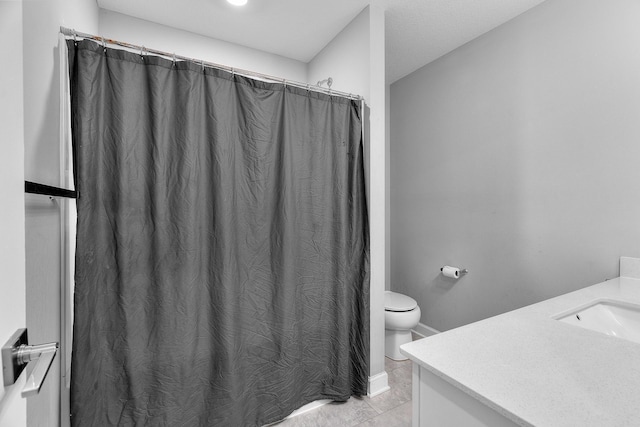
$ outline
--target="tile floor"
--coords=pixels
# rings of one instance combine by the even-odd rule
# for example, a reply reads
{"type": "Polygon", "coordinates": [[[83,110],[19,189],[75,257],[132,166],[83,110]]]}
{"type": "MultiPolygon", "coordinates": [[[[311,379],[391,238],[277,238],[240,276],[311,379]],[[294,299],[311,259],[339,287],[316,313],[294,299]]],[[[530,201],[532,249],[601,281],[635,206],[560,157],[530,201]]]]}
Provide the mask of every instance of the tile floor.
{"type": "Polygon", "coordinates": [[[387,427],[410,427],[412,414],[411,401],[412,387],[411,383],[412,375],[412,365],[410,361],[397,362],[385,357],[385,369],[388,375],[390,390],[372,398],[367,397],[359,398],[351,397],[346,403],[330,403],[308,412],[272,425],[276,427],[345,427],[349,426],[370,427],[382,426],[387,427]]]}

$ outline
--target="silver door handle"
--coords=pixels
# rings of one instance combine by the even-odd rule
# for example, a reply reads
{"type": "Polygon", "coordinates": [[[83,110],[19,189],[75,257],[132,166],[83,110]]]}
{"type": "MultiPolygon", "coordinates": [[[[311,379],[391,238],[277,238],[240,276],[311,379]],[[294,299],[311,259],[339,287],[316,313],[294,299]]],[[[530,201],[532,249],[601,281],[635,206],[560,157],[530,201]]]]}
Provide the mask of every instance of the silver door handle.
{"type": "Polygon", "coordinates": [[[24,388],[21,393],[21,397],[27,397],[33,395],[38,394],[55,357],[58,347],[58,342],[38,345],[28,345],[27,329],[18,329],[2,348],[2,359],[4,386],[13,385],[29,362],[34,362],[35,366],[31,374],[27,380],[24,388]]]}

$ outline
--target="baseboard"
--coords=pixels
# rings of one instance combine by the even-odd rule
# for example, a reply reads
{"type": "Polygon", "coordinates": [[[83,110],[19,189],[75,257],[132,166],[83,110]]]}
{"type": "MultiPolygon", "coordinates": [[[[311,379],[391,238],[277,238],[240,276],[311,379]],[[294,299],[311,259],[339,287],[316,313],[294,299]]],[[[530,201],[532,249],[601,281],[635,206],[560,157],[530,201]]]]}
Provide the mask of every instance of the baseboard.
{"type": "Polygon", "coordinates": [[[331,400],[327,399],[321,399],[323,400],[318,400],[311,402],[292,412],[287,418],[287,419],[292,418],[313,410],[317,408],[325,405],[331,402],[331,400]]]}
{"type": "Polygon", "coordinates": [[[414,332],[414,333],[423,337],[426,337],[438,334],[441,332],[437,330],[421,323],[417,323],[419,324],[411,331],[414,332]]]}
{"type": "Polygon", "coordinates": [[[308,412],[318,408],[333,401],[326,399],[321,400],[317,400],[309,403],[301,407],[294,411],[288,416],[282,420],[267,424],[262,427],[270,427],[278,425],[288,419],[290,419],[308,412]]]}
{"type": "Polygon", "coordinates": [[[369,377],[368,386],[368,396],[373,397],[378,395],[391,389],[388,384],[388,376],[385,370],[380,373],[369,377]]]}

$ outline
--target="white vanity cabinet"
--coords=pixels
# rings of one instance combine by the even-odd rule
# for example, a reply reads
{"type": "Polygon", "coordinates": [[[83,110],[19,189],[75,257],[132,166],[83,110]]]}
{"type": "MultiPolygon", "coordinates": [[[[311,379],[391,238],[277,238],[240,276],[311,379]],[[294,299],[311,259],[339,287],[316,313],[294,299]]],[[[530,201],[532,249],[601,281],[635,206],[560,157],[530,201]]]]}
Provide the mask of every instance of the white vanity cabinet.
{"type": "Polygon", "coordinates": [[[588,308],[605,304],[627,314],[619,323],[627,328],[635,329],[640,313],[640,259],[622,258],[625,262],[633,264],[632,274],[621,261],[621,277],[616,278],[506,313],[402,345],[399,350],[413,362],[413,427],[490,426],[640,426],[640,344],[632,339],[633,334],[608,333],[606,328],[596,328],[591,324],[578,325],[565,322],[567,313],[578,313],[584,322],[589,314],[588,308]]]}
{"type": "Polygon", "coordinates": [[[521,425],[509,419],[465,392],[445,381],[425,368],[413,362],[413,375],[412,382],[413,404],[412,427],[440,427],[453,426],[478,427],[482,426],[501,427],[510,427],[521,425]]]}

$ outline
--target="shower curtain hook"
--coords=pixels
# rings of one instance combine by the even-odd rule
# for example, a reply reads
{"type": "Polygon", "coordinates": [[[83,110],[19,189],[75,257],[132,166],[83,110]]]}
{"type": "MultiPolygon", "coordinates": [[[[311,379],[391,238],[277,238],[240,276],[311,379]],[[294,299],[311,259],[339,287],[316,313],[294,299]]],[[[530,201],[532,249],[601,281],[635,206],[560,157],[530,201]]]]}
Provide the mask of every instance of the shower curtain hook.
{"type": "Polygon", "coordinates": [[[174,51],[172,58],[173,63],[173,67],[177,66],[176,65],[176,55],[174,51]]]}
{"type": "Polygon", "coordinates": [[[144,44],[143,46],[141,46],[140,52],[140,56],[143,60],[144,58],[143,54],[145,49],[144,44]]]}
{"type": "Polygon", "coordinates": [[[72,29],[73,35],[74,45],[78,46],[77,45],[77,37],[75,29],[72,29]]]}
{"type": "Polygon", "coordinates": [[[106,53],[107,49],[105,38],[102,36],[101,35],[101,39],[104,53],[106,53]]]}
{"type": "Polygon", "coordinates": [[[202,59],[201,62],[202,71],[204,74],[205,70],[204,59],[202,59]]]}

